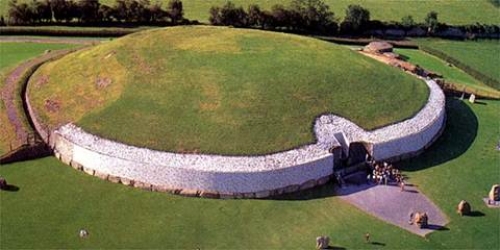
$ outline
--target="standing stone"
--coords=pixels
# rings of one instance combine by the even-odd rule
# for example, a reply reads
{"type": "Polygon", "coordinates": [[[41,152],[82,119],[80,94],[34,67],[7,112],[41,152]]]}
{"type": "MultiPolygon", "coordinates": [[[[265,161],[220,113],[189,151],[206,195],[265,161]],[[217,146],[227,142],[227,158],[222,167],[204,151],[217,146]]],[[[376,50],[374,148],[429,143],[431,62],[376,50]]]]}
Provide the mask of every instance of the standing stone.
{"type": "Polygon", "coordinates": [[[319,249],[327,249],[329,248],[329,244],[330,238],[327,236],[318,236],[316,239],[316,248],[319,249]]]}
{"type": "Polygon", "coordinates": [[[500,185],[496,184],[494,185],[493,185],[489,193],[489,200],[492,201],[500,201],[500,185]]]}
{"type": "Polygon", "coordinates": [[[471,103],[475,103],[476,96],[473,94],[471,94],[469,98],[469,102],[471,103]]]}
{"type": "Polygon", "coordinates": [[[89,236],[89,232],[87,230],[83,229],[82,228],[79,232],[79,237],[82,238],[87,238],[89,236]]]}
{"type": "Polygon", "coordinates": [[[457,212],[461,215],[467,215],[471,213],[471,207],[469,203],[467,201],[463,200],[458,204],[457,212]]]}
{"type": "Polygon", "coordinates": [[[1,190],[5,190],[8,189],[8,185],[6,179],[2,177],[0,177],[0,188],[1,190]]]}

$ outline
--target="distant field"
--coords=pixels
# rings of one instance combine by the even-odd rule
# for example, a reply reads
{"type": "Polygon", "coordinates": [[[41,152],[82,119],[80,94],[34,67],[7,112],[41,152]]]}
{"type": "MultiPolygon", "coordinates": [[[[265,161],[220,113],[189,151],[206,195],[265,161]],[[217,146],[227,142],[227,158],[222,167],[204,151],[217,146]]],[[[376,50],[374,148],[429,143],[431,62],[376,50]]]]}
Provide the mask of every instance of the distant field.
{"type": "Polygon", "coordinates": [[[449,56],[450,56],[480,72],[500,82],[500,41],[496,40],[466,41],[467,42],[459,41],[454,41],[434,39],[416,39],[415,41],[420,44],[425,45],[443,52],[449,56]]]}
{"type": "Polygon", "coordinates": [[[471,88],[492,93],[496,93],[496,95],[500,95],[500,92],[484,84],[479,81],[456,67],[450,66],[444,61],[436,57],[425,52],[419,50],[409,49],[396,49],[395,52],[407,58],[410,63],[419,65],[428,70],[441,74],[445,80],[450,82],[459,84],[460,85],[464,85],[471,88]]]}
{"type": "MultiPolygon", "coordinates": [[[[324,0],[335,13],[337,17],[343,18],[344,16],[346,7],[350,4],[358,4],[370,10],[372,19],[376,19],[386,21],[400,21],[403,16],[411,14],[416,22],[423,22],[425,15],[432,10],[438,12],[440,21],[450,24],[470,24],[478,22],[482,23],[495,24],[500,23],[499,8],[494,5],[490,0],[420,0],[416,1],[408,0],[324,0]]],[[[222,5],[228,0],[183,0],[185,12],[187,18],[204,22],[208,22],[208,12],[210,7],[214,5],[222,5]]],[[[291,0],[233,0],[232,2],[238,5],[242,5],[246,8],[250,3],[257,3],[263,8],[269,9],[273,5],[278,3],[287,5],[291,0]]],[[[5,14],[8,4],[8,0],[0,0],[0,12],[5,14]]],[[[114,4],[115,0],[101,0],[101,2],[110,5],[114,4]]],[[[169,0],[158,0],[166,6],[169,0]]]]}
{"type": "MultiPolygon", "coordinates": [[[[74,47],[74,45],[54,44],[19,43],[4,43],[0,42],[0,77],[3,88],[4,79],[8,73],[15,65],[20,63],[25,60],[36,56],[43,53],[47,49],[53,50],[74,47]]],[[[1,154],[9,150],[10,144],[16,145],[15,140],[14,128],[10,126],[3,102],[0,100],[0,150],[0,154],[1,154]]]]}

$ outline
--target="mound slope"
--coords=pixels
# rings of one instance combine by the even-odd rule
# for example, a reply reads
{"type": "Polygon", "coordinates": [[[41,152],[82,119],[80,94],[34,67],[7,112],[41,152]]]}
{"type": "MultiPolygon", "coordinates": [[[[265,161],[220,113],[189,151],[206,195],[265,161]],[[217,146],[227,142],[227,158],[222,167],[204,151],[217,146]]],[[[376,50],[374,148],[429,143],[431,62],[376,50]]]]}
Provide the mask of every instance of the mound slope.
{"type": "Polygon", "coordinates": [[[29,89],[33,104],[41,119],[53,128],[70,121],[97,135],[129,144],[167,151],[238,155],[267,153],[282,151],[315,141],[312,129],[314,118],[323,113],[333,113],[346,117],[366,129],[371,129],[409,118],[421,108],[427,99],[428,91],[425,84],[410,76],[337,45],[299,36],[260,31],[215,27],[194,26],[160,29],[141,32],[72,54],[41,67],[30,80],[29,89]]]}

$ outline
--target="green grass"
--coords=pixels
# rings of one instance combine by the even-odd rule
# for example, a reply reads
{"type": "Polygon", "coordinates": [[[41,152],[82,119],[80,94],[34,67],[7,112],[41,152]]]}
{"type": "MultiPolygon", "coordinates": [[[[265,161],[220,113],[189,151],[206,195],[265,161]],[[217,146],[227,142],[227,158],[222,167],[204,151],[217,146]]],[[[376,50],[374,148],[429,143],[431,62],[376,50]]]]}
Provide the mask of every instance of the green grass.
{"type": "Polygon", "coordinates": [[[459,69],[455,67],[447,65],[448,63],[436,57],[425,52],[419,50],[407,49],[395,49],[395,52],[401,55],[406,58],[408,62],[418,65],[428,70],[441,74],[445,80],[445,81],[454,83],[468,87],[480,91],[489,92],[498,95],[500,94],[500,92],[482,83],[466,73],[459,69]]]}
{"type": "Polygon", "coordinates": [[[500,154],[496,148],[500,141],[499,131],[500,123],[500,101],[486,101],[481,104],[469,104],[455,100],[448,102],[448,119],[445,133],[429,151],[421,157],[401,163],[410,177],[410,182],[416,183],[421,191],[426,194],[444,210],[451,220],[448,233],[437,233],[430,236],[431,242],[438,242],[444,247],[450,248],[485,249],[498,249],[500,245],[500,209],[488,209],[482,200],[488,193],[492,185],[500,182],[500,154]],[[461,199],[469,201],[477,217],[461,217],[456,214],[456,207],[461,199]],[[456,239],[455,243],[450,239],[456,239]]]}
{"type": "MultiPolygon", "coordinates": [[[[345,14],[345,10],[349,4],[358,4],[368,9],[371,14],[371,19],[375,19],[385,21],[401,21],[401,18],[406,15],[412,15],[416,22],[423,22],[426,14],[431,11],[436,11],[440,22],[444,22],[450,24],[472,24],[477,22],[481,23],[494,24],[500,23],[499,8],[492,4],[490,0],[419,0],[417,1],[407,0],[325,0],[337,17],[343,19],[345,14]]],[[[228,0],[183,0],[185,17],[194,20],[198,20],[202,22],[208,22],[208,12],[211,6],[217,5],[221,6],[228,0]]],[[[272,5],[277,3],[287,5],[291,0],[231,0],[237,5],[243,5],[245,9],[249,3],[257,3],[264,9],[270,9],[272,5]]],[[[0,3],[0,13],[6,15],[9,1],[3,0],[0,3]]],[[[101,0],[100,2],[110,5],[114,4],[115,0],[101,0]]],[[[159,1],[166,7],[168,0],[159,1]]]]}
{"type": "Polygon", "coordinates": [[[491,78],[500,81],[500,73],[499,69],[500,61],[500,42],[497,40],[463,41],[454,41],[434,39],[416,39],[415,41],[419,44],[425,45],[437,50],[441,51],[450,56],[491,78]]]}
{"type": "Polygon", "coordinates": [[[52,158],[8,165],[0,167],[0,174],[20,190],[14,192],[0,191],[0,240],[3,248],[96,248],[115,249],[120,248],[167,249],[313,249],[317,235],[329,235],[333,246],[351,249],[380,249],[381,245],[369,245],[364,242],[363,233],[370,232],[373,241],[383,244],[385,249],[498,249],[500,245],[500,210],[486,208],[481,199],[486,196],[491,185],[500,182],[498,164],[500,156],[494,149],[499,139],[498,135],[500,102],[486,101],[484,105],[472,105],[456,101],[449,101],[447,127],[442,137],[422,156],[402,163],[409,180],[441,207],[451,221],[444,231],[438,231],[425,238],[420,237],[376,219],[335,197],[332,185],[285,197],[279,200],[217,200],[181,197],[162,193],[153,193],[106,182],[76,171],[52,158]],[[456,214],[455,207],[462,198],[468,200],[479,216],[473,217],[461,217],[456,214]],[[90,231],[90,238],[78,239],[78,232],[82,227],[90,231]]]}
{"type": "Polygon", "coordinates": [[[34,105],[45,120],[52,124],[62,124],[69,121],[75,121],[90,132],[131,144],[169,151],[199,151],[207,153],[238,154],[259,154],[279,151],[314,142],[312,127],[315,117],[324,113],[332,112],[348,118],[368,129],[409,118],[420,109],[427,99],[428,89],[422,81],[337,45],[305,37],[252,30],[206,27],[178,27],[139,33],[71,55],[42,67],[33,77],[30,86],[34,105]],[[48,111],[44,105],[47,99],[60,103],[60,111],[48,111]],[[112,83],[104,90],[95,87],[98,78],[110,78],[112,83]],[[39,79],[50,78],[42,87],[38,87],[39,79]],[[65,71],[56,70],[65,66],[65,71]]]}
{"type": "MultiPolygon", "coordinates": [[[[47,49],[54,50],[74,47],[74,45],[56,44],[19,43],[2,43],[0,45],[0,79],[2,79],[2,88],[3,86],[5,77],[15,66],[23,61],[41,54],[47,49]]],[[[0,129],[0,155],[8,151],[12,144],[15,147],[18,143],[15,138],[14,129],[9,122],[3,102],[0,105],[0,122],[2,125],[0,129]]]]}

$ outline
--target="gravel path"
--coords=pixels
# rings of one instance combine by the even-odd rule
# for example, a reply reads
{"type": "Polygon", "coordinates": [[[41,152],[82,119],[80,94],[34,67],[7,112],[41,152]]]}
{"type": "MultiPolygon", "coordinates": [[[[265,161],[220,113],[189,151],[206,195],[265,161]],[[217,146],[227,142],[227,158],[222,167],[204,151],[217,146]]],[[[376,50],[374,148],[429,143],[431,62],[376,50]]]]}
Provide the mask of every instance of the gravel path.
{"type": "Polygon", "coordinates": [[[16,103],[21,100],[21,96],[17,96],[16,90],[18,87],[18,82],[23,75],[26,70],[40,63],[62,55],[67,53],[72,50],[57,50],[59,51],[54,51],[25,62],[16,67],[13,71],[10,72],[6,79],[2,88],[1,94],[1,98],[5,105],[9,121],[13,125],[15,129],[16,137],[20,142],[26,142],[29,131],[34,131],[23,122],[27,120],[25,112],[20,112],[16,107],[16,103]]]}
{"type": "Polygon", "coordinates": [[[392,185],[382,185],[364,184],[358,185],[350,184],[336,190],[341,199],[346,200],[360,209],[387,222],[419,235],[424,236],[436,230],[446,230],[445,226],[449,221],[445,214],[431,201],[415,187],[408,183],[403,192],[398,186],[392,185]],[[424,229],[420,229],[415,225],[408,224],[411,212],[427,212],[429,219],[429,228],[424,229]]]}

